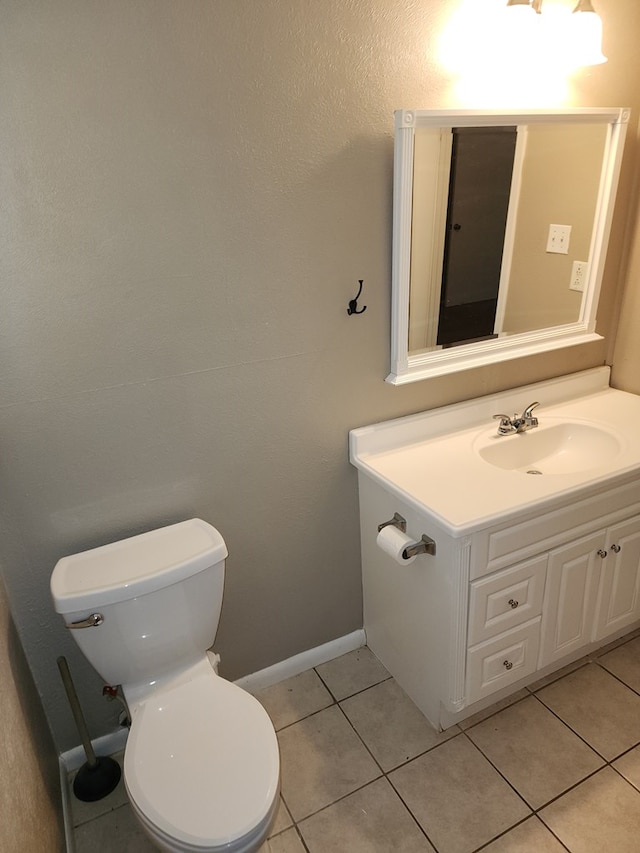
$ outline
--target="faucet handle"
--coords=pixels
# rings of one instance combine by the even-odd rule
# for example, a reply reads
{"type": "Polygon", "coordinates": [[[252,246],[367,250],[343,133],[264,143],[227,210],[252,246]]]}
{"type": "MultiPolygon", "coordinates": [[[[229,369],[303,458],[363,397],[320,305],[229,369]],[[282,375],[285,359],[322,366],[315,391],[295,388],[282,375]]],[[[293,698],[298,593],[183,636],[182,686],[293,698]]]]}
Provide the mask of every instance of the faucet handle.
{"type": "Polygon", "coordinates": [[[500,421],[498,428],[498,434],[503,435],[508,434],[515,431],[514,424],[510,416],[503,413],[495,414],[491,417],[500,421]]]}
{"type": "Polygon", "coordinates": [[[522,419],[531,419],[533,410],[541,404],[537,401],[532,403],[523,410],[522,419]]]}

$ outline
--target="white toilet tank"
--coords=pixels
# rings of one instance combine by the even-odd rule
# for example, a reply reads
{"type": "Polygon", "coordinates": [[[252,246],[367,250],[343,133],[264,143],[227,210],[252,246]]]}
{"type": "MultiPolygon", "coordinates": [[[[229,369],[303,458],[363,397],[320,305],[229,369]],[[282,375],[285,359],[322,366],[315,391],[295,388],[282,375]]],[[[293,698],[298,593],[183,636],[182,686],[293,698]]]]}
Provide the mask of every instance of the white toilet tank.
{"type": "Polygon", "coordinates": [[[161,679],[201,658],[214,641],[222,605],[225,560],[228,552],[223,538],[213,526],[199,519],[192,519],[60,559],[51,575],[51,591],[56,611],[63,615],[67,624],[83,621],[97,613],[102,620],[97,626],[73,629],[73,635],[83,653],[108,684],[139,685],[161,679]]]}

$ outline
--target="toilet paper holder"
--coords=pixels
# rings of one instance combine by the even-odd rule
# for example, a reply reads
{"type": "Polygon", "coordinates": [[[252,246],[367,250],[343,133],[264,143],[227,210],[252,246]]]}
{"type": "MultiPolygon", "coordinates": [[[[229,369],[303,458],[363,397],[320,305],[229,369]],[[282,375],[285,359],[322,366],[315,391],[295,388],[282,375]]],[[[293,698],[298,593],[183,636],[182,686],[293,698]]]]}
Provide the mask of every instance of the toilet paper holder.
{"type": "MultiPolygon", "coordinates": [[[[423,534],[420,540],[407,546],[403,552],[403,558],[408,559],[414,556],[422,554],[427,554],[432,556],[436,556],[436,542],[430,537],[425,534],[423,534]]],[[[378,525],[378,533],[384,528],[388,526],[396,526],[401,532],[406,533],[407,524],[406,520],[399,513],[395,512],[393,518],[378,525]]]]}

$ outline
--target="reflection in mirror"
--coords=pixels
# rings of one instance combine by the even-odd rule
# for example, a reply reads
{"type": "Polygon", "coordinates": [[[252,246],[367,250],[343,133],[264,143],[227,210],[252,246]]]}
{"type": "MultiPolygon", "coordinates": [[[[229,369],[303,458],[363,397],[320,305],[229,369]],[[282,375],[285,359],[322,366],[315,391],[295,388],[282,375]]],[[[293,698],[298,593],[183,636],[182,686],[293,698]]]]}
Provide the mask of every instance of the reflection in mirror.
{"type": "Polygon", "coordinates": [[[394,188],[394,252],[392,370],[388,380],[396,384],[594,339],[595,313],[628,110],[595,109],[548,112],[491,114],[464,112],[401,111],[397,113],[394,188]]]}

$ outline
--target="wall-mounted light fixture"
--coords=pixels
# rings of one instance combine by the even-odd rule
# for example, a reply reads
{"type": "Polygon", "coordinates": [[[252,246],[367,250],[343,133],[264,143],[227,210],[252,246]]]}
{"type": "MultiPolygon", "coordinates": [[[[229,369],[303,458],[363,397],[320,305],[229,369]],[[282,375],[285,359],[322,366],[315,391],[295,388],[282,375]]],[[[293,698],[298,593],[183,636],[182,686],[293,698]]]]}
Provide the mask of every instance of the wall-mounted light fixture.
{"type": "Polygon", "coordinates": [[[571,64],[575,66],[586,66],[604,63],[607,59],[602,52],[602,21],[593,6],[591,0],[579,0],[572,13],[566,16],[560,15],[556,16],[546,15],[543,10],[543,0],[508,0],[506,5],[510,22],[521,31],[527,27],[529,40],[543,41],[539,46],[548,57],[559,51],[570,57],[571,64]]]}
{"type": "Polygon", "coordinates": [[[571,30],[571,36],[574,40],[574,44],[576,63],[582,65],[590,65],[601,64],[607,61],[607,57],[602,52],[602,22],[600,16],[596,13],[590,0],[579,0],[571,16],[570,22],[571,30]]]}

